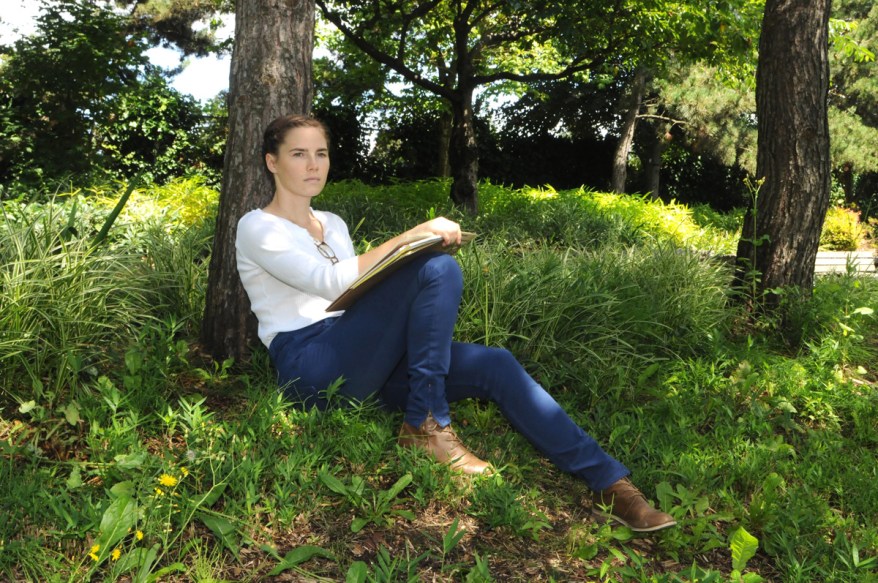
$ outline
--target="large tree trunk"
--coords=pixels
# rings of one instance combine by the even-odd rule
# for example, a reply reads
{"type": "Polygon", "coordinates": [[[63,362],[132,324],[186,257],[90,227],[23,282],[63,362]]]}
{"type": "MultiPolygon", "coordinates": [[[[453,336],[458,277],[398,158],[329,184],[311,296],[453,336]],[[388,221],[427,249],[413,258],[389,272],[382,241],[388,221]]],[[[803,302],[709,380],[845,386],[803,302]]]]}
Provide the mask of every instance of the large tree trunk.
{"type": "Polygon", "coordinates": [[[451,197],[455,204],[462,207],[471,214],[478,214],[478,150],[475,135],[472,105],[472,91],[462,90],[460,94],[460,99],[452,101],[453,120],[451,134],[449,155],[452,177],[451,197]]]}
{"type": "MultiPolygon", "coordinates": [[[[830,189],[830,165],[827,105],[829,71],[828,64],[828,23],[831,0],[767,0],[760,39],[756,89],[758,125],[757,174],[763,181],[754,205],[747,213],[738,250],[738,284],[748,284],[748,276],[757,292],[796,285],[808,294],[813,287],[814,267],[822,226],[829,203],[830,189]]],[[[775,293],[765,296],[766,307],[775,307],[779,298],[775,293]]]]}
{"type": "Polygon", "coordinates": [[[611,182],[611,191],[624,194],[626,186],[628,157],[632,148],[638,115],[641,106],[646,85],[647,74],[645,69],[637,68],[635,72],[629,92],[623,102],[623,122],[619,139],[614,157],[611,182]]]}
{"type": "Polygon", "coordinates": [[[205,311],[201,329],[201,343],[216,358],[246,358],[256,337],[256,323],[236,269],[235,240],[237,223],[242,214],[269,203],[273,192],[265,178],[261,156],[262,134],[268,123],[279,115],[310,112],[312,97],[311,66],[315,17],[313,0],[237,0],[235,40],[231,64],[229,102],[229,134],[226,147],[222,188],[210,266],[205,311]]]}

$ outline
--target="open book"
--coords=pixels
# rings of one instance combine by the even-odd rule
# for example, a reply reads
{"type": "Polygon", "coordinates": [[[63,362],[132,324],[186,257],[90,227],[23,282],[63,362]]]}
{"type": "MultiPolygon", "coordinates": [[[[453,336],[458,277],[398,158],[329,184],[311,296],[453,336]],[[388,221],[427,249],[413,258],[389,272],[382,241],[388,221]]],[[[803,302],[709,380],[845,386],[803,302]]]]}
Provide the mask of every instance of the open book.
{"type": "Polygon", "coordinates": [[[441,235],[427,234],[418,236],[402,243],[388,253],[367,271],[359,276],[340,296],[327,307],[326,311],[344,310],[354,303],[360,296],[409,260],[423,253],[432,252],[456,253],[460,246],[473,240],[476,235],[470,232],[462,232],[461,245],[450,245],[444,246],[441,235]]]}

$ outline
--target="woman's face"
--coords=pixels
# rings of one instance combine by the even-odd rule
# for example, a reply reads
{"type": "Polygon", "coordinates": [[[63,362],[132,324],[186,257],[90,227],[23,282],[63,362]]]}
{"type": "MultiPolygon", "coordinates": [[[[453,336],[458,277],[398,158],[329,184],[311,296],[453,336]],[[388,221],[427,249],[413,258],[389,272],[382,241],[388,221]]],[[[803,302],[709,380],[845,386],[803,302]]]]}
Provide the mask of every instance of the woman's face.
{"type": "Polygon", "coordinates": [[[276,154],[267,154],[265,159],[268,169],[274,174],[276,191],[309,198],[313,198],[321,192],[325,184],[330,165],[327,140],[322,130],[314,127],[302,127],[292,129],[287,133],[276,154]]]}

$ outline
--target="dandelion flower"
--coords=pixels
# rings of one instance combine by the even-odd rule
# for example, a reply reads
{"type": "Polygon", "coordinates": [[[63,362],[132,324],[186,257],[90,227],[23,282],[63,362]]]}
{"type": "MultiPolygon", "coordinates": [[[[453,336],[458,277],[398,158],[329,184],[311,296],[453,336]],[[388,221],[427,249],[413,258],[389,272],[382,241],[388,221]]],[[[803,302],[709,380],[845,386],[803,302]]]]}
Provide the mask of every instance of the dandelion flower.
{"type": "Polygon", "coordinates": [[[144,537],[144,535],[142,531],[141,530],[137,530],[135,533],[135,538],[139,541],[141,541],[144,537]]]}
{"type": "Polygon", "coordinates": [[[161,485],[167,487],[175,487],[178,483],[178,479],[174,476],[167,474],[162,474],[158,480],[161,485]]]}
{"type": "Polygon", "coordinates": [[[181,474],[183,477],[187,477],[189,473],[188,469],[185,467],[181,467],[180,470],[181,474]]]}
{"type": "Polygon", "coordinates": [[[156,496],[162,496],[164,495],[164,491],[161,489],[157,487],[156,486],[155,491],[156,496]]]}
{"type": "Polygon", "coordinates": [[[111,560],[113,561],[117,561],[121,556],[121,549],[117,547],[112,551],[111,556],[111,560]]]}
{"type": "Polygon", "coordinates": [[[99,559],[98,552],[100,549],[100,545],[96,544],[91,547],[91,548],[88,556],[94,560],[94,561],[98,561],[99,559]]]}

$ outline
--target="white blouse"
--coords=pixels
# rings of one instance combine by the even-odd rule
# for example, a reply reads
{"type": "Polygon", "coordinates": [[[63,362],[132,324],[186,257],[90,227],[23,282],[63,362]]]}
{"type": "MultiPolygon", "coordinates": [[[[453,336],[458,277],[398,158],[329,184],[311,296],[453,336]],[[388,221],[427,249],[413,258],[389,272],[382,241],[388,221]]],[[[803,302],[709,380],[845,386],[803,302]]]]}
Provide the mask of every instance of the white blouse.
{"type": "Polygon", "coordinates": [[[323,225],[324,241],[340,260],[335,265],[318,251],[316,243],[307,230],[287,220],[256,208],[239,219],[236,236],[236,255],[238,271],[251,303],[251,308],[259,322],[258,335],[267,347],[278,333],[299,329],[342,312],[325,312],[328,305],[342,293],[358,276],[358,261],[347,226],[341,218],[334,214],[322,211],[311,211],[323,225]]]}

